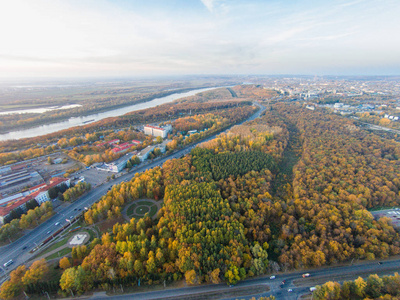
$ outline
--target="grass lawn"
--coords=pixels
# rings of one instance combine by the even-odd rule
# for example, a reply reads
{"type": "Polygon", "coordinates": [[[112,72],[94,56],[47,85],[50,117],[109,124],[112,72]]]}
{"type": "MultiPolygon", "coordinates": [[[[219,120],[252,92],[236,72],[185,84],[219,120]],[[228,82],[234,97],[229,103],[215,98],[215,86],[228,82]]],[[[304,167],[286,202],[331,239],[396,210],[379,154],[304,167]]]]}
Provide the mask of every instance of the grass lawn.
{"type": "Polygon", "coordinates": [[[143,217],[146,212],[148,216],[152,217],[157,213],[158,209],[157,205],[154,202],[145,200],[137,200],[128,207],[127,211],[127,215],[129,218],[136,217],[134,218],[139,218],[143,217]],[[143,207],[142,213],[141,213],[137,211],[137,207],[143,207]]]}
{"type": "Polygon", "coordinates": [[[127,214],[129,217],[134,214],[134,209],[135,209],[137,205],[136,203],[132,203],[128,208],[127,210],[127,214]]]}
{"type": "Polygon", "coordinates": [[[95,230],[96,229],[90,228],[92,229],[84,230],[89,233],[90,237],[89,242],[93,240],[93,239],[97,237],[95,230]]]}
{"type": "MultiPolygon", "coordinates": [[[[71,232],[67,234],[63,237],[63,238],[46,249],[42,252],[40,252],[40,255],[43,255],[52,251],[67,244],[68,240],[77,232],[71,232]]],[[[93,231],[88,229],[82,228],[82,230],[78,230],[78,231],[87,232],[90,236],[90,238],[89,242],[93,240],[96,235],[93,231]]],[[[79,227],[77,226],[73,226],[73,228],[79,227]]]]}
{"type": "Polygon", "coordinates": [[[151,217],[152,217],[157,213],[157,209],[158,210],[156,205],[153,205],[150,210],[149,215],[151,217]]]}
{"type": "Polygon", "coordinates": [[[68,240],[68,238],[64,238],[59,241],[55,243],[43,251],[41,254],[42,255],[54,250],[66,244],[68,240]]]}
{"type": "Polygon", "coordinates": [[[46,258],[44,259],[49,260],[57,258],[61,258],[66,255],[72,252],[72,249],[70,248],[65,248],[61,250],[46,257],[46,258]]]}
{"type": "Polygon", "coordinates": [[[140,202],[136,204],[138,205],[145,205],[149,206],[153,205],[153,202],[147,201],[140,201],[140,202]]]}

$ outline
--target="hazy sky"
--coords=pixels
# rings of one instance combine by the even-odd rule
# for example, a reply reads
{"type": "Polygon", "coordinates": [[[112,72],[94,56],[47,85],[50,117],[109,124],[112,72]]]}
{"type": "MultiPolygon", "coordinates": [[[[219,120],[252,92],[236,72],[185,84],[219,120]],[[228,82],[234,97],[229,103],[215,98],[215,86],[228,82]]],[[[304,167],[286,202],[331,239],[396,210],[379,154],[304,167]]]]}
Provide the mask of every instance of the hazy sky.
{"type": "Polygon", "coordinates": [[[123,76],[183,74],[332,74],[363,74],[400,75],[400,0],[210,0],[28,0],[5,0],[0,2],[0,77],[64,76],[123,76]]]}

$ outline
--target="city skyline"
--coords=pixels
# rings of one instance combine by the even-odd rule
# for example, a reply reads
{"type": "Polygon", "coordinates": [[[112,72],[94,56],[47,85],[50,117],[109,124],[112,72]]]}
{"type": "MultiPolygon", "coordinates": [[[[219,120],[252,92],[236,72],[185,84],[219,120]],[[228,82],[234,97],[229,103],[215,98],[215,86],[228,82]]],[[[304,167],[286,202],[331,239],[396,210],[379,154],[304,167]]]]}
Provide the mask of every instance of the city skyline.
{"type": "Polygon", "coordinates": [[[0,3],[0,22],[2,30],[2,46],[0,50],[0,77],[50,77],[143,76],[205,74],[293,74],[318,75],[400,75],[400,40],[397,33],[400,26],[397,16],[400,12],[400,4],[393,0],[377,0],[336,1],[332,3],[302,0],[284,4],[279,1],[228,1],[222,0],[160,1],[70,1],[34,1],[19,0],[0,3]]]}

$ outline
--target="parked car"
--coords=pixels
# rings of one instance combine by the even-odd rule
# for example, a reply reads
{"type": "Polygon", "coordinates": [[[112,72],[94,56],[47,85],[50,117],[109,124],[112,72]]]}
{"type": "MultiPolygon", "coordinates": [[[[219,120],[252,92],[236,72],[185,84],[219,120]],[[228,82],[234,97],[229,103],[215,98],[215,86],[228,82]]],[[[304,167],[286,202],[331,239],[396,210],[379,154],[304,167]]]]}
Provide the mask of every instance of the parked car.
{"type": "Polygon", "coordinates": [[[273,275],[271,277],[270,275],[270,280],[275,279],[277,277],[273,275]]]}
{"type": "Polygon", "coordinates": [[[308,273],[306,273],[302,275],[303,278],[308,277],[311,275],[308,273]]]}

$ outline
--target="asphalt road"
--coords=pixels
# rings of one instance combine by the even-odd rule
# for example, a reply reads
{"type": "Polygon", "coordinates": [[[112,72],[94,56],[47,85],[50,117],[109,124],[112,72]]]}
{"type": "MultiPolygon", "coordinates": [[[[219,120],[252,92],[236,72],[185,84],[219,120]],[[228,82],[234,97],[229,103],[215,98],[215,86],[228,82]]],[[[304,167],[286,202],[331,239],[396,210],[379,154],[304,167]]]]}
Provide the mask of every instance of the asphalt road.
{"type": "Polygon", "coordinates": [[[302,295],[311,293],[309,288],[315,285],[315,279],[319,279],[321,284],[333,280],[340,282],[344,274],[353,276],[352,280],[367,273],[372,274],[378,273],[390,275],[399,270],[400,266],[400,259],[386,260],[379,264],[375,261],[371,262],[364,261],[354,265],[335,267],[329,267],[285,274],[275,274],[276,278],[272,280],[268,279],[270,275],[263,277],[241,281],[233,287],[229,287],[225,284],[213,285],[204,285],[173,289],[165,289],[157,291],[108,296],[103,293],[95,294],[89,299],[134,299],[164,299],[168,298],[175,299],[184,299],[191,295],[214,292],[225,292],[230,290],[232,293],[232,297],[224,298],[228,300],[258,298],[272,295],[279,299],[298,299],[302,295]],[[262,285],[269,286],[270,291],[246,296],[235,296],[235,291],[245,288],[262,285]],[[309,273],[310,277],[302,278],[303,273],[309,273]],[[285,283],[281,284],[284,279],[285,283]]]}
{"type": "MultiPolygon", "coordinates": [[[[102,185],[95,187],[85,195],[81,197],[66,208],[61,212],[57,212],[55,215],[16,241],[0,248],[0,282],[3,282],[10,271],[25,263],[34,257],[35,253],[28,252],[34,248],[57,231],[62,226],[68,223],[67,219],[71,219],[84,212],[84,207],[89,207],[103,196],[111,187],[124,181],[128,181],[136,174],[163,164],[167,160],[180,157],[188,153],[199,144],[215,138],[218,133],[201,141],[186,147],[171,154],[158,159],[134,170],[102,185]],[[6,269],[2,265],[11,259],[15,262],[6,269]],[[59,222],[59,225],[54,225],[59,222]]],[[[265,109],[265,107],[257,103],[253,103],[261,109],[247,119],[239,124],[258,118],[265,109]]]]}
{"type": "MultiPolygon", "coordinates": [[[[329,267],[312,270],[282,274],[273,274],[277,277],[271,281],[268,276],[241,281],[234,287],[230,288],[226,284],[212,285],[205,285],[175,289],[166,289],[157,291],[119,295],[107,296],[102,293],[95,294],[91,299],[164,299],[169,297],[179,299],[184,299],[189,295],[230,290],[233,292],[233,297],[228,299],[249,299],[252,297],[258,297],[274,295],[278,299],[297,299],[304,294],[310,293],[309,288],[315,285],[315,279],[318,278],[321,284],[327,281],[334,280],[339,281],[344,274],[354,276],[353,279],[359,276],[367,273],[392,274],[400,269],[400,259],[385,260],[381,265],[376,262],[363,262],[353,265],[338,267],[329,267]],[[235,290],[256,285],[269,285],[270,291],[266,293],[235,297],[235,290]],[[302,278],[302,274],[307,272],[312,275],[308,278],[302,278]],[[285,284],[280,283],[285,279],[285,284]],[[292,290],[290,293],[288,289],[292,290]]],[[[56,228],[55,223],[60,222],[61,225],[66,223],[65,219],[72,216],[82,213],[83,209],[90,206],[106,193],[108,189],[114,185],[131,179],[135,173],[141,172],[156,166],[161,166],[166,160],[179,157],[190,152],[192,148],[205,141],[213,139],[217,135],[214,135],[202,141],[148,164],[103,185],[97,187],[73,203],[68,207],[45,222],[33,230],[28,234],[11,244],[0,248],[0,257],[1,269],[6,261],[12,259],[16,262],[8,268],[7,272],[26,262],[34,256],[28,251],[49,236],[48,231],[56,232],[56,228]],[[22,250],[26,245],[26,249],[22,250]]],[[[262,109],[245,121],[256,119],[266,108],[258,105],[262,109]]]]}

